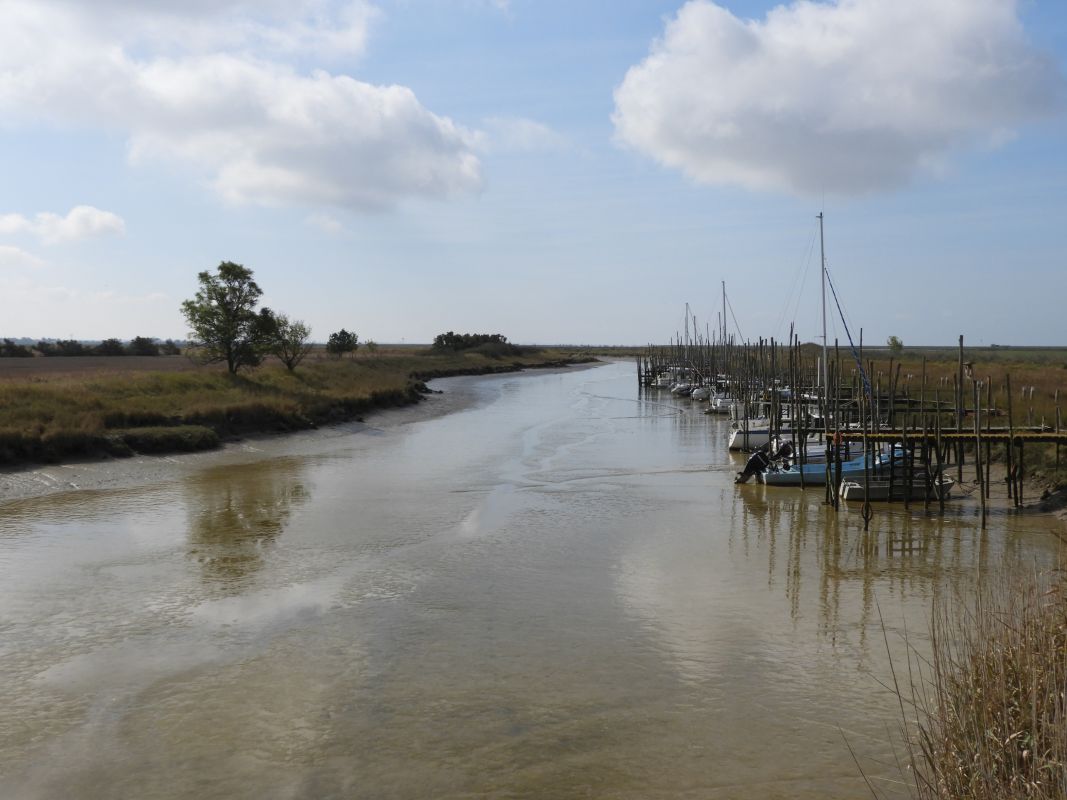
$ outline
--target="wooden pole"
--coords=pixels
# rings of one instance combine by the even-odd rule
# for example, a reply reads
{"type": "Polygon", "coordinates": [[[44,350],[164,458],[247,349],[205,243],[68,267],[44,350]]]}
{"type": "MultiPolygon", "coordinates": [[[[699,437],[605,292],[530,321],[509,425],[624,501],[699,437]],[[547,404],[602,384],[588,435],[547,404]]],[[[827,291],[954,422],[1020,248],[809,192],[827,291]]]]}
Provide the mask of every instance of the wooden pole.
{"type": "Polygon", "coordinates": [[[1010,373],[1006,375],[1006,389],[1008,412],[1008,423],[1009,437],[1007,447],[1007,475],[1008,493],[1009,499],[1013,499],[1013,506],[1018,506],[1015,489],[1014,446],[1013,413],[1010,373]]]}
{"type": "Polygon", "coordinates": [[[974,411],[975,451],[976,475],[978,482],[981,507],[981,526],[984,530],[987,526],[987,511],[983,472],[981,457],[982,448],[980,418],[980,385],[979,381],[974,381],[974,411]]]}
{"type": "MultiPolygon", "coordinates": [[[[985,445],[985,485],[984,494],[987,501],[990,496],[990,470],[992,454],[991,451],[991,443],[988,436],[985,445]]],[[[986,386],[987,400],[986,429],[988,434],[991,430],[991,422],[993,414],[992,389],[992,377],[987,377],[986,386]]]]}
{"type": "MultiPolygon", "coordinates": [[[[961,434],[963,430],[964,410],[963,369],[964,358],[963,347],[964,337],[960,334],[959,339],[958,370],[956,378],[956,432],[961,434]]],[[[956,450],[958,478],[961,483],[963,478],[964,446],[962,440],[958,440],[956,450]]]]}

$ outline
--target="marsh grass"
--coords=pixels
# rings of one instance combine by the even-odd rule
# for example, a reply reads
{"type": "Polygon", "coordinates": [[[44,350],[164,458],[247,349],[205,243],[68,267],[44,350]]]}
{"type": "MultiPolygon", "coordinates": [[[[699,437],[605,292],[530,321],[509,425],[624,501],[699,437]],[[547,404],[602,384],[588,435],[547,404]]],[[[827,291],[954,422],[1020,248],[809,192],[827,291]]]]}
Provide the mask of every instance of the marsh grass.
{"type": "MultiPolygon", "coordinates": [[[[1011,420],[1016,428],[1043,425],[1051,429],[1066,423],[1064,406],[1067,401],[1067,348],[994,348],[966,348],[964,358],[972,366],[974,377],[991,387],[991,409],[987,407],[987,391],[983,388],[980,403],[983,410],[982,423],[998,427],[1008,427],[1008,377],[1011,384],[1011,420]]],[[[951,406],[954,399],[954,385],[959,369],[958,352],[948,349],[925,348],[921,350],[907,350],[891,362],[883,352],[876,350],[866,362],[871,368],[871,381],[887,390],[891,376],[900,368],[898,394],[908,393],[913,399],[919,397],[922,371],[922,357],[926,355],[927,401],[936,399],[951,406]]],[[[1026,448],[1026,469],[1029,476],[1048,486],[1067,486],[1067,449],[1050,444],[1029,444],[1026,448]]],[[[965,376],[965,407],[973,408],[972,383],[965,376]]],[[[991,454],[995,462],[1002,462],[1005,458],[1003,448],[994,448],[991,454]]],[[[951,427],[955,423],[953,414],[947,413],[942,416],[942,425],[951,427]]],[[[964,426],[973,426],[973,417],[969,413],[964,426]]]]}
{"type": "Polygon", "coordinates": [[[1061,799],[1067,796],[1067,596],[1062,575],[1031,577],[1010,581],[999,590],[981,592],[972,605],[935,608],[931,626],[931,657],[920,657],[912,648],[907,682],[894,685],[899,698],[909,750],[913,796],[922,800],[1002,800],[1006,798],[1061,799]],[[916,712],[910,719],[906,707],[916,712]]]}
{"type": "Polygon", "coordinates": [[[236,377],[211,368],[166,372],[105,370],[72,374],[40,374],[0,381],[0,462],[53,461],[67,456],[176,451],[215,447],[223,436],[252,432],[288,431],[357,417],[374,409],[417,402],[425,390],[424,380],[447,375],[488,373],[580,361],[557,351],[531,352],[503,360],[482,354],[433,355],[407,349],[358,359],[309,359],[294,372],[273,364],[236,377]]]}

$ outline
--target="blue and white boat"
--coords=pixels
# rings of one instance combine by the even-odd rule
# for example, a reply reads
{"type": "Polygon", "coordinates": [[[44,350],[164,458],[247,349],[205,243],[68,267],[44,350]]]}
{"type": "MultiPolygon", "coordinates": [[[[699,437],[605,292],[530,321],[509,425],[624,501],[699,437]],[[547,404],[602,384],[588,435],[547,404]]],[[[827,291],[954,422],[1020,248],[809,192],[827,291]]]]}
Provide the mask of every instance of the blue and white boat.
{"type": "MultiPolygon", "coordinates": [[[[825,459],[806,463],[802,466],[796,462],[791,462],[787,468],[780,464],[771,464],[756,478],[759,482],[773,486],[802,486],[802,477],[804,486],[818,486],[826,484],[827,466],[825,459]]],[[[890,467],[890,457],[888,448],[865,457],[862,451],[848,460],[842,460],[840,475],[842,481],[863,481],[866,471],[873,479],[888,474],[890,467]]],[[[837,472],[836,464],[830,463],[830,473],[832,478],[836,478],[837,472]]],[[[903,450],[897,447],[897,458],[903,458],[903,450]]]]}

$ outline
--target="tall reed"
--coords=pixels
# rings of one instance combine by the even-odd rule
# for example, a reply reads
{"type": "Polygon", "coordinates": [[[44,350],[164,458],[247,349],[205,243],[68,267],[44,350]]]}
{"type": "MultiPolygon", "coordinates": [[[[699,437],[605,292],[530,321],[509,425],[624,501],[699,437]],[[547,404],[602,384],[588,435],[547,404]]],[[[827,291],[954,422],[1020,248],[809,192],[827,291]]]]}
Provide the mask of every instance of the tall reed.
{"type": "Polygon", "coordinates": [[[1067,593],[1062,574],[1012,579],[999,589],[981,591],[971,605],[936,608],[932,622],[932,655],[928,660],[912,655],[910,686],[897,687],[903,701],[918,712],[912,727],[905,719],[905,732],[909,743],[914,795],[922,800],[1003,800],[1007,798],[1067,798],[1067,593]]]}

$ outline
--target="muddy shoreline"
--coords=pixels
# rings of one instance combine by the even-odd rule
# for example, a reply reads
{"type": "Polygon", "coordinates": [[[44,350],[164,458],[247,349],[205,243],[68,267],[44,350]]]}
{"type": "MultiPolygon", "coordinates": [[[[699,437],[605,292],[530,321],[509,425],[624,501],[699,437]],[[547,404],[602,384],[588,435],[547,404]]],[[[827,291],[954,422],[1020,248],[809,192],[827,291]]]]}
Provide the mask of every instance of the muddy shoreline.
{"type": "MultiPolygon", "coordinates": [[[[17,464],[0,467],[0,510],[6,504],[64,492],[99,491],[149,485],[179,479],[185,475],[204,468],[243,464],[279,457],[314,457],[342,447],[356,435],[379,435],[395,428],[470,409],[489,399],[487,393],[478,387],[481,380],[504,380],[528,374],[560,373],[600,366],[604,361],[517,371],[501,371],[440,377],[424,376],[432,393],[422,395],[420,402],[399,406],[388,406],[366,413],[362,419],[346,420],[305,430],[252,433],[225,441],[221,447],[193,452],[162,454],[140,454],[130,457],[91,457],[65,460],[56,464],[17,464]]],[[[1067,488],[1047,493],[1044,485],[1031,481],[1027,487],[1025,505],[1015,513],[1049,518],[1056,535],[1067,540],[1067,488]]],[[[1000,474],[995,476],[990,508],[1000,513],[1012,512],[1000,474]]],[[[976,497],[960,498],[959,491],[950,503],[979,506],[976,497]]]]}
{"type": "Polygon", "coordinates": [[[464,410],[478,403],[476,380],[497,377],[507,379],[518,375],[566,372],[598,366],[606,362],[595,360],[524,365],[503,365],[462,372],[425,372],[413,375],[412,380],[427,385],[429,392],[418,391],[417,401],[399,405],[384,405],[362,413],[358,418],[341,419],[305,429],[274,431],[252,431],[225,439],[220,447],[186,452],[158,453],[139,453],[129,457],[99,455],[64,459],[56,463],[20,462],[0,466],[0,504],[69,491],[87,491],[147,485],[177,478],[190,471],[208,466],[246,463],[285,454],[314,455],[324,443],[361,433],[371,433],[464,410]]]}
{"type": "MultiPolygon", "coordinates": [[[[0,504],[65,492],[105,490],[138,486],[179,479],[190,472],[208,467],[242,464],[283,455],[313,455],[345,438],[360,434],[373,435],[398,426],[416,423],[477,406],[482,396],[476,387],[477,382],[494,376],[464,375],[434,379],[428,383],[431,390],[420,402],[402,406],[384,408],[367,413],[362,420],[352,420],[300,431],[251,434],[226,442],[219,448],[188,453],[135,455],[127,458],[95,458],[71,459],[55,464],[19,464],[0,468],[0,504]]],[[[536,371],[531,374],[569,371],[577,367],[558,368],[536,371]]],[[[513,378],[526,372],[500,373],[500,379],[513,378]]]]}

